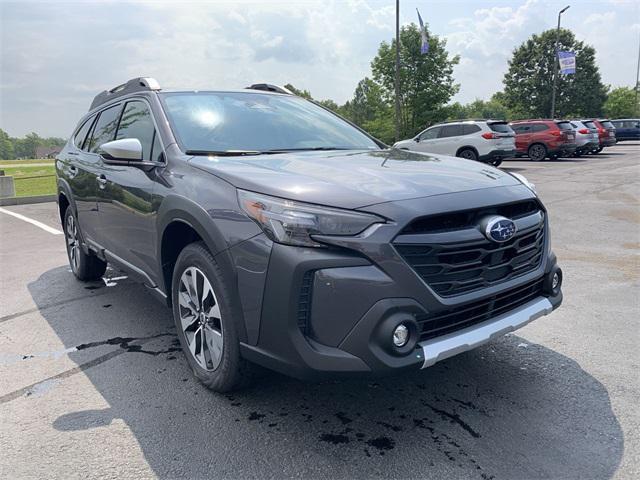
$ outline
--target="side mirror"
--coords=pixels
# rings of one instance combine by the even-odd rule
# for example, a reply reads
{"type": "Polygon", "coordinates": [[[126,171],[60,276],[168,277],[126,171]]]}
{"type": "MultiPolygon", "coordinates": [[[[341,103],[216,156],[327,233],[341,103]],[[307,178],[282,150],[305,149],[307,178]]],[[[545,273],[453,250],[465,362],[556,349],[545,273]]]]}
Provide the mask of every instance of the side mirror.
{"type": "Polygon", "coordinates": [[[415,136],[413,140],[417,143],[421,142],[420,141],[420,140],[419,136],[415,136]]]}
{"type": "Polygon", "coordinates": [[[143,158],[143,154],[141,142],[135,138],[126,138],[105,143],[100,146],[100,150],[104,155],[105,160],[110,160],[130,162],[141,162],[143,158]]]}
{"type": "Polygon", "coordinates": [[[636,123],[635,126],[635,128],[640,128],[640,123],[636,123]]]}

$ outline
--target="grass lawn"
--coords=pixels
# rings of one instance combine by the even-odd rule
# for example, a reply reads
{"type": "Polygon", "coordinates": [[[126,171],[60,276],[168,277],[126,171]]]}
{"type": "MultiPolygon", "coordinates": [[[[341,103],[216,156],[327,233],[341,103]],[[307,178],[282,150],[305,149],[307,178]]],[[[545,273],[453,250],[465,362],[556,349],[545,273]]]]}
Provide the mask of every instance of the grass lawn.
{"type": "MultiPolygon", "coordinates": [[[[13,176],[16,193],[17,197],[54,194],[56,191],[55,168],[52,161],[51,165],[43,166],[32,166],[27,163],[19,164],[21,166],[2,167],[6,176],[13,176]]],[[[44,161],[29,161],[32,163],[44,163],[44,161]]],[[[2,166],[10,161],[0,161],[2,166]]]]}
{"type": "Polygon", "coordinates": [[[0,159],[0,165],[13,166],[25,165],[34,164],[40,164],[49,163],[53,165],[55,161],[54,159],[33,159],[11,160],[4,160],[0,159]]]}

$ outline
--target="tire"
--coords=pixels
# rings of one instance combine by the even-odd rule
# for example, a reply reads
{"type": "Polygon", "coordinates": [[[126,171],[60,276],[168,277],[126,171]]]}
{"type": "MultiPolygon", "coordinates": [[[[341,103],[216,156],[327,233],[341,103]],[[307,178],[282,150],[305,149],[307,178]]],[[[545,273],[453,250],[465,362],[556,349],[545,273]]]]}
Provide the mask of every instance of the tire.
{"type": "Polygon", "coordinates": [[[603,149],[604,148],[603,146],[599,146],[598,148],[594,150],[594,154],[600,153],[603,149]]]}
{"type": "Polygon", "coordinates": [[[456,156],[462,158],[476,161],[478,160],[478,156],[474,150],[469,148],[466,148],[459,151],[456,156]]]}
{"type": "Polygon", "coordinates": [[[78,280],[83,281],[89,281],[96,280],[103,276],[106,270],[107,263],[90,253],[86,254],[82,246],[82,237],[76,215],[72,208],[68,207],[65,212],[64,232],[67,254],[70,266],[72,271],[78,280]]]}
{"type": "Polygon", "coordinates": [[[542,144],[537,143],[537,144],[530,145],[527,152],[529,157],[532,161],[541,161],[545,159],[547,155],[547,151],[546,147],[542,144]]]}
{"type": "Polygon", "coordinates": [[[577,158],[582,156],[583,154],[583,152],[581,151],[578,151],[574,152],[573,156],[577,158]]]}
{"type": "Polygon", "coordinates": [[[205,386],[214,391],[222,393],[236,389],[247,383],[250,377],[249,363],[240,356],[240,344],[235,323],[229,303],[231,288],[227,283],[220,268],[206,246],[201,241],[186,246],[179,255],[174,268],[171,290],[174,320],[184,354],[194,374],[205,386]]]}
{"type": "Polygon", "coordinates": [[[491,164],[492,165],[497,168],[498,167],[502,164],[503,160],[502,158],[499,158],[495,159],[490,162],[491,164]]]}

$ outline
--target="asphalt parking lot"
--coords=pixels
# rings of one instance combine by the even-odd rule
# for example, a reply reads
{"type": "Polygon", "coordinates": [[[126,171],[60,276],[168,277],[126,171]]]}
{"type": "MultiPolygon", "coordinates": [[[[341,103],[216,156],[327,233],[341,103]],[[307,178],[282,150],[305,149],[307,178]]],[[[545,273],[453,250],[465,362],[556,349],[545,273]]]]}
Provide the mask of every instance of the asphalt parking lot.
{"type": "Polygon", "coordinates": [[[179,349],[170,313],[142,287],[108,270],[106,282],[78,283],[69,271],[55,203],[2,208],[55,229],[49,231],[0,210],[0,477],[7,478],[133,477],[192,478],[531,478],[640,478],[639,286],[640,222],[640,144],[625,143],[605,150],[602,155],[552,162],[506,161],[501,168],[524,174],[535,184],[551,215],[553,247],[565,272],[564,303],[559,310],[498,341],[405,377],[306,384],[265,370],[250,389],[228,395],[212,394],[193,378],[179,349]]]}

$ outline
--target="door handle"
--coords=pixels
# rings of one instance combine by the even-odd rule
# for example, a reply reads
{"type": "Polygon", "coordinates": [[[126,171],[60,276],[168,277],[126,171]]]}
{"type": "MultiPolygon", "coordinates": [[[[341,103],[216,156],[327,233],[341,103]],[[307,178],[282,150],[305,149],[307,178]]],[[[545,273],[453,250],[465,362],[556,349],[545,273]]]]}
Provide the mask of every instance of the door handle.
{"type": "Polygon", "coordinates": [[[101,174],[96,179],[99,184],[100,189],[104,189],[107,183],[107,179],[105,175],[101,174]]]}

